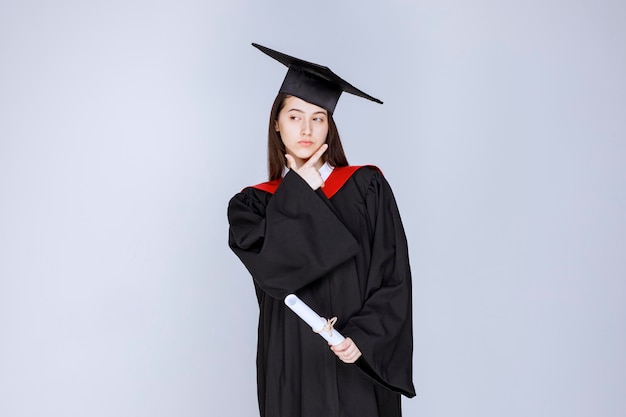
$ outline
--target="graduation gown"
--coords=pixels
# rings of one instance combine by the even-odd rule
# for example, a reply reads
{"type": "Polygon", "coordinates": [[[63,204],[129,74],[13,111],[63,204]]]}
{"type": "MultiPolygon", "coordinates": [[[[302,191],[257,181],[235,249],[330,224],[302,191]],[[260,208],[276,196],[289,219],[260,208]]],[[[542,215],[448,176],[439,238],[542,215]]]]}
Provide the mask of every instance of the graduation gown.
{"type": "Polygon", "coordinates": [[[247,188],[233,197],[228,205],[229,245],[252,275],[259,306],[257,373],[259,410],[261,417],[400,417],[400,393],[410,398],[415,395],[412,379],[412,308],[411,279],[406,238],[392,190],[379,170],[370,166],[335,168],[323,188],[314,191],[296,172],[289,171],[283,179],[247,188]],[[354,364],[347,364],[338,359],[324,340],[284,304],[284,296],[294,293],[324,318],[338,317],[335,328],[355,342],[363,356],[354,364]]]}

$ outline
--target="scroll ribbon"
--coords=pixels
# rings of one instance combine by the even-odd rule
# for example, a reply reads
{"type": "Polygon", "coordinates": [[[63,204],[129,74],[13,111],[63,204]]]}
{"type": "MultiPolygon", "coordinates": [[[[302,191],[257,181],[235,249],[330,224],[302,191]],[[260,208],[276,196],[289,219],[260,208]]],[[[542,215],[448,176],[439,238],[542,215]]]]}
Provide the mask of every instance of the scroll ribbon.
{"type": "Polygon", "coordinates": [[[322,328],[318,330],[312,329],[315,333],[328,332],[330,337],[332,337],[332,332],[334,328],[333,326],[337,321],[337,317],[332,317],[331,319],[327,319],[323,318],[326,322],[326,324],[322,328]]]}

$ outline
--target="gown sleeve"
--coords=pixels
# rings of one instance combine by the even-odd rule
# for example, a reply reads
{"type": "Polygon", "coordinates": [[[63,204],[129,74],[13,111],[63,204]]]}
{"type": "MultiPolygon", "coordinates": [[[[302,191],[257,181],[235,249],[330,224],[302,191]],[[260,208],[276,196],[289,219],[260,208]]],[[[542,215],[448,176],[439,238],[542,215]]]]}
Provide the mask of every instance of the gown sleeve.
{"type": "Polygon", "coordinates": [[[229,245],[249,271],[258,286],[271,297],[281,299],[325,275],[338,266],[350,259],[360,250],[356,240],[335,214],[331,206],[327,204],[320,191],[315,191],[296,173],[291,171],[286,174],[274,195],[251,188],[246,189],[232,198],[228,205],[229,233],[229,245]]]}
{"type": "Polygon", "coordinates": [[[377,174],[368,187],[366,198],[368,221],[373,231],[373,236],[370,244],[372,256],[368,271],[367,290],[365,301],[361,311],[350,319],[343,328],[344,335],[350,336],[362,352],[362,356],[356,364],[371,378],[390,389],[411,398],[416,395],[412,380],[412,354],[413,348],[412,325],[412,288],[407,241],[397,205],[390,187],[383,176],[377,174]]]}

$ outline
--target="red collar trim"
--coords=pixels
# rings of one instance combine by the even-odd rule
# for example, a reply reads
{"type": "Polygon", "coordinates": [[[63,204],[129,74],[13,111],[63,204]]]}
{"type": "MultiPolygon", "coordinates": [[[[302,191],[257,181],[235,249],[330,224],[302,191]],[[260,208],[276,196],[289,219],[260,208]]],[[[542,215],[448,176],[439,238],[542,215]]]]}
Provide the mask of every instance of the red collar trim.
{"type": "MultiPolygon", "coordinates": [[[[343,186],[354,173],[363,166],[347,166],[343,167],[335,167],[326,181],[324,187],[321,188],[328,199],[332,198],[343,186]]],[[[283,178],[266,182],[252,186],[254,188],[273,194],[275,193],[283,178]]]]}
{"type": "Polygon", "coordinates": [[[282,178],[280,179],[274,180],[252,186],[252,188],[258,189],[267,192],[273,195],[280,184],[282,180],[282,178]]]}

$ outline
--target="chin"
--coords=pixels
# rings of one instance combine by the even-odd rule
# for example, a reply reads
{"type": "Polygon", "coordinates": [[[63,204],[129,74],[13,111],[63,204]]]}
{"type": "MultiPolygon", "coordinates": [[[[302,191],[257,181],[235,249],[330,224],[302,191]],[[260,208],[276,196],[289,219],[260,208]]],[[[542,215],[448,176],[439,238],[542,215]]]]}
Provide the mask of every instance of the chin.
{"type": "Polygon", "coordinates": [[[313,153],[308,153],[306,154],[296,154],[296,157],[304,161],[307,161],[312,157],[313,153]]]}

